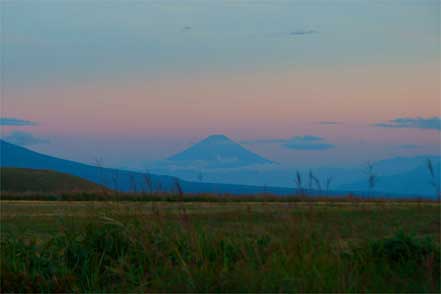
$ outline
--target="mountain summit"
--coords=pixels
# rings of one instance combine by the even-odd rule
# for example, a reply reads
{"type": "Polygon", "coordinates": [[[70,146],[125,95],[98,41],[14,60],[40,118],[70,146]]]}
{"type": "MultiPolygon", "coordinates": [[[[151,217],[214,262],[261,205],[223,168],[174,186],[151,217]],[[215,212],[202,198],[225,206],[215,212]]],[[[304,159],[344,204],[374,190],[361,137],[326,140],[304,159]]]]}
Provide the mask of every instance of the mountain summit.
{"type": "Polygon", "coordinates": [[[185,150],[167,159],[169,161],[178,164],[192,165],[197,166],[215,168],[231,168],[242,167],[252,165],[274,163],[246,149],[226,136],[221,134],[216,134],[208,137],[185,150]]]}

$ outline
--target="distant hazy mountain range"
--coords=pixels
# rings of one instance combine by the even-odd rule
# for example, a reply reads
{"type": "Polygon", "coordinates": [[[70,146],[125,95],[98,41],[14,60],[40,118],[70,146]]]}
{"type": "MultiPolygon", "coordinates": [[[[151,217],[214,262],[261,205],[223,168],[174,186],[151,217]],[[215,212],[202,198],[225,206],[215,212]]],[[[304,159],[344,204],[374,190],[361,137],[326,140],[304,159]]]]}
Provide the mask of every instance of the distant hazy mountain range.
{"type": "MultiPolygon", "coordinates": [[[[295,194],[297,191],[294,187],[295,168],[281,166],[245,149],[223,135],[213,135],[184,151],[168,158],[165,165],[151,169],[155,174],[147,174],[138,172],[98,167],[44,155],[1,140],[1,157],[0,166],[52,170],[74,175],[112,189],[124,191],[176,191],[178,181],[186,193],[250,194],[263,193],[271,193],[281,195],[295,194]],[[199,176],[198,171],[204,173],[199,176]]],[[[394,158],[375,163],[375,170],[378,176],[378,182],[374,190],[375,194],[386,196],[416,196],[435,197],[435,189],[431,184],[431,177],[426,165],[427,158],[432,159],[435,175],[435,181],[439,186],[440,178],[440,166],[441,162],[439,156],[423,156],[410,158],[394,158]]],[[[314,174],[321,182],[323,188],[327,178],[332,178],[331,190],[325,193],[337,195],[346,194],[350,191],[360,195],[373,194],[368,188],[366,176],[362,168],[358,169],[349,169],[330,168],[314,170],[314,174]]],[[[302,170],[304,188],[309,188],[307,170],[302,170]]]]}
{"type": "Polygon", "coordinates": [[[263,164],[271,164],[273,162],[258,155],[248,150],[224,135],[217,134],[219,135],[212,135],[197,143],[185,150],[167,159],[167,163],[174,165],[183,165],[204,168],[235,168],[263,164]]]}
{"type": "MultiPolygon", "coordinates": [[[[308,178],[309,170],[301,169],[291,166],[276,164],[244,148],[224,135],[213,135],[192,146],[186,150],[156,164],[151,167],[153,171],[163,174],[173,175],[188,180],[201,180],[220,183],[293,187],[295,174],[299,169],[303,176],[305,186],[309,187],[308,178]]],[[[397,157],[379,161],[374,163],[374,170],[379,179],[374,189],[378,193],[409,195],[422,195],[431,196],[435,195],[436,190],[431,183],[432,180],[426,165],[428,159],[432,160],[436,177],[435,181],[439,184],[440,156],[429,156],[403,157],[397,157]]],[[[367,178],[364,167],[354,168],[318,168],[313,170],[314,175],[319,178],[323,188],[327,179],[331,179],[331,189],[342,191],[356,191],[360,193],[372,193],[368,187],[367,178]]]]}
{"type": "Polygon", "coordinates": [[[285,188],[224,184],[195,182],[180,180],[174,177],[168,176],[148,174],[136,172],[121,170],[98,167],[67,160],[61,159],[38,153],[22,147],[0,140],[1,157],[0,166],[5,167],[11,167],[37,169],[51,170],[74,175],[107,187],[113,189],[123,191],[143,191],[148,192],[153,191],[176,192],[177,188],[176,184],[177,180],[185,193],[207,193],[230,194],[256,194],[266,192],[281,195],[296,194],[296,189],[285,188]]]}
{"type": "MultiPolygon", "coordinates": [[[[427,164],[427,158],[423,158],[417,157],[418,163],[416,167],[412,167],[408,166],[407,170],[400,172],[395,172],[391,171],[392,168],[387,161],[382,161],[377,164],[377,170],[378,180],[375,186],[375,190],[395,193],[434,196],[436,193],[436,184],[439,188],[441,183],[440,174],[440,158],[431,157],[435,178],[431,177],[427,164]]],[[[368,185],[366,179],[362,179],[348,184],[343,184],[338,187],[338,189],[347,190],[366,190],[368,185]]],[[[404,165],[410,165],[412,160],[410,159],[405,159],[395,158],[389,161],[404,165]]]]}

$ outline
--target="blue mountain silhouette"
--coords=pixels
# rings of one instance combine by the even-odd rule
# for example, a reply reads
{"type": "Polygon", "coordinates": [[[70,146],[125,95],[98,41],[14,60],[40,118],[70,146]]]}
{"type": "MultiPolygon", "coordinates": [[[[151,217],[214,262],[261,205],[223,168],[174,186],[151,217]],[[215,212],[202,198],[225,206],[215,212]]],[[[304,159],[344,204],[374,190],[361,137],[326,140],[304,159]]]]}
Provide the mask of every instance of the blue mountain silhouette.
{"type": "Polygon", "coordinates": [[[0,139],[0,147],[1,155],[0,166],[5,167],[11,167],[52,170],[62,172],[80,177],[119,191],[143,191],[150,192],[150,190],[157,192],[176,192],[176,182],[178,181],[185,193],[207,193],[230,194],[256,194],[266,192],[281,195],[295,194],[296,190],[288,188],[254,186],[229,184],[203,183],[180,180],[174,177],[163,175],[148,174],[123,170],[99,167],[62,159],[38,153],[0,139]],[[152,185],[147,185],[146,176],[150,179],[152,185]]]}
{"type": "Polygon", "coordinates": [[[269,164],[273,162],[258,155],[246,149],[226,136],[221,134],[212,135],[197,143],[185,150],[168,158],[167,160],[176,164],[197,165],[214,168],[222,168],[226,167],[231,168],[239,167],[262,164],[269,164]]]}

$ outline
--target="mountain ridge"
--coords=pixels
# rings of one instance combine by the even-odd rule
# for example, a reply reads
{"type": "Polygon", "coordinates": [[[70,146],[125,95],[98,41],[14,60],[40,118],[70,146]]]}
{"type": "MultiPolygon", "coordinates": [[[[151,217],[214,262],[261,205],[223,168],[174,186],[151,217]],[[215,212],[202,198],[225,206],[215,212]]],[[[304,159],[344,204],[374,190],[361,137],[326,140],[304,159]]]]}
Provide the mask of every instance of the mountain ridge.
{"type": "MultiPolygon", "coordinates": [[[[155,174],[148,174],[139,172],[99,167],[62,159],[43,154],[9,143],[0,139],[0,149],[1,153],[0,162],[0,167],[11,167],[52,170],[80,177],[106,187],[110,189],[125,192],[169,192],[176,193],[177,189],[177,182],[185,193],[196,193],[194,194],[206,193],[240,195],[260,194],[267,193],[277,195],[292,195],[296,194],[300,191],[294,188],[266,185],[219,183],[183,180],[174,176],[155,174]]],[[[362,196],[367,194],[366,190],[362,189],[364,182],[358,182],[353,184],[337,186],[335,190],[329,191],[307,191],[307,195],[314,195],[331,196],[353,194],[362,196]]],[[[405,194],[387,191],[384,191],[381,184],[375,188],[375,194],[381,197],[412,197],[417,196],[434,197],[434,193],[424,194],[413,192],[405,194]]],[[[380,177],[380,183],[386,183],[391,181],[396,188],[400,187],[400,178],[380,177]]],[[[411,183],[411,179],[417,178],[412,171],[406,179],[411,183]]],[[[421,188],[428,184],[426,175],[421,182],[421,188]]],[[[438,168],[440,162],[435,166],[438,168]]],[[[368,195],[372,196],[371,191],[368,195]]],[[[405,187],[409,189],[412,187],[405,187]]]]}
{"type": "Polygon", "coordinates": [[[51,170],[65,173],[80,177],[111,189],[126,192],[176,192],[178,182],[185,193],[204,193],[227,194],[235,194],[240,195],[249,194],[270,193],[278,195],[291,195],[296,193],[295,189],[279,187],[268,187],[248,185],[210,183],[185,181],[172,176],[165,175],[151,174],[108,168],[98,167],[54,157],[36,152],[20,146],[12,144],[0,139],[0,167],[10,167],[21,168],[42,169],[51,170]]]}
{"type": "Polygon", "coordinates": [[[264,164],[272,164],[274,162],[263,157],[247,149],[223,134],[215,134],[209,136],[178,153],[167,158],[166,161],[170,163],[179,164],[191,165],[209,168],[232,168],[264,164]]]}
{"type": "Polygon", "coordinates": [[[50,170],[22,168],[11,168],[1,167],[0,170],[1,185],[0,190],[3,192],[45,192],[49,193],[68,192],[99,192],[108,191],[108,189],[95,183],[73,175],[50,170]]]}

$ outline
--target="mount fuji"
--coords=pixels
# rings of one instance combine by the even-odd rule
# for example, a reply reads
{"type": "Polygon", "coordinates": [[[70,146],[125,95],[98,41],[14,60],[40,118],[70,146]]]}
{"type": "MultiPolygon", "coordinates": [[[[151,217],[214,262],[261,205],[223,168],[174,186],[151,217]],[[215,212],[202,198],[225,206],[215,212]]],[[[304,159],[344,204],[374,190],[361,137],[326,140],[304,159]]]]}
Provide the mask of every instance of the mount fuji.
{"type": "Polygon", "coordinates": [[[263,157],[248,150],[224,135],[218,134],[209,136],[185,150],[168,158],[167,157],[167,162],[174,165],[211,168],[235,168],[248,166],[275,163],[263,157]]]}

